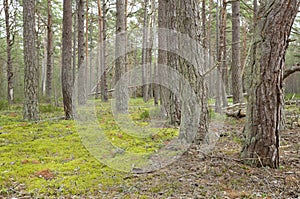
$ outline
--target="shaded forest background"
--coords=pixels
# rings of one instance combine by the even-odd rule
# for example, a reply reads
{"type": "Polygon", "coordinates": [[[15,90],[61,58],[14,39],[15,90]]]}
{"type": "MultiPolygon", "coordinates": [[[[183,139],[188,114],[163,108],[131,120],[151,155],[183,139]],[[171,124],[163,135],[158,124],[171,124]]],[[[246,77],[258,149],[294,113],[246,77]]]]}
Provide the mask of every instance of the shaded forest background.
{"type": "MultiPolygon", "coordinates": [[[[4,1],[1,1],[0,7],[1,9],[0,22],[1,26],[0,33],[0,93],[1,107],[4,108],[8,105],[7,98],[7,80],[10,75],[13,86],[13,103],[23,103],[24,95],[24,69],[23,46],[23,35],[22,28],[23,24],[22,13],[22,4],[18,1],[9,1],[9,27],[10,37],[12,74],[7,76],[7,46],[5,26],[4,1]]],[[[144,1],[128,1],[127,10],[127,30],[128,36],[132,41],[132,47],[138,47],[136,54],[132,54],[128,56],[126,65],[129,69],[139,64],[143,63],[142,49],[143,39],[142,31],[145,15],[148,19],[145,25],[152,31],[155,31],[154,27],[157,15],[158,3],[155,1],[146,5],[144,1]],[[146,6],[147,9],[146,16],[144,11],[146,6]]],[[[46,92],[47,92],[46,82],[47,60],[47,0],[36,1],[35,11],[36,29],[35,33],[37,53],[36,57],[39,68],[39,96],[40,102],[47,102],[46,92]]],[[[51,96],[51,103],[56,106],[61,105],[62,100],[60,72],[61,68],[62,32],[62,1],[57,1],[53,0],[51,8],[52,15],[53,47],[53,74],[51,96]]],[[[88,61],[87,70],[87,76],[91,77],[87,84],[87,94],[93,93],[96,84],[97,56],[97,48],[99,28],[98,23],[99,17],[97,7],[97,1],[88,0],[88,16],[85,22],[84,31],[88,36],[85,42],[86,46],[85,55],[88,61]]],[[[113,67],[115,40],[116,7],[114,1],[105,1],[100,3],[105,5],[106,9],[106,30],[107,52],[106,56],[108,65],[106,65],[108,90],[114,88],[114,72],[113,67]]],[[[240,29],[241,39],[240,43],[241,61],[242,64],[249,63],[249,49],[251,45],[253,31],[253,14],[252,1],[240,1],[241,26],[240,29]]],[[[204,21],[210,37],[205,40],[211,40],[212,50],[211,54],[216,58],[216,13],[221,11],[221,4],[218,9],[215,1],[205,2],[206,12],[204,21]]],[[[286,64],[287,68],[297,65],[299,62],[299,38],[300,18],[297,17],[291,33],[291,42],[286,55],[286,64]]],[[[231,68],[231,45],[232,41],[231,4],[227,2],[226,13],[226,27],[225,31],[227,56],[225,58],[228,74],[227,90],[230,96],[232,90],[230,82],[231,80],[230,72],[231,68]]],[[[300,94],[300,81],[299,74],[294,74],[285,81],[285,92],[291,96],[300,94]]],[[[78,32],[76,4],[74,0],[73,5],[73,20],[74,42],[77,41],[77,32],[78,32]]],[[[77,46],[76,44],[73,54],[73,67],[77,68],[76,63],[78,58],[74,58],[77,54],[77,46]]],[[[154,63],[158,52],[154,50],[151,55],[154,63]]],[[[210,89],[210,98],[214,97],[214,90],[210,89]]],[[[154,40],[154,46],[158,42],[154,40]]],[[[215,84],[211,81],[210,85],[215,84]]]]}

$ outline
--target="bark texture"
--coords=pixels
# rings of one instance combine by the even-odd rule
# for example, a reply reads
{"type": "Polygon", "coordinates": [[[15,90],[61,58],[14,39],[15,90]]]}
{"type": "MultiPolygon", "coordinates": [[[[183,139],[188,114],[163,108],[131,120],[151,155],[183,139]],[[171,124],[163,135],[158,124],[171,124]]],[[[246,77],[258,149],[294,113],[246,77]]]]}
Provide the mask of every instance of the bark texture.
{"type": "Polygon", "coordinates": [[[117,112],[122,113],[126,113],[128,109],[128,89],[127,85],[121,84],[123,83],[119,84],[118,83],[124,73],[125,73],[126,69],[126,36],[126,21],[125,10],[126,12],[125,0],[117,0],[116,3],[117,13],[116,30],[115,57],[115,84],[118,85],[115,95],[116,95],[116,108],[117,112]]]}
{"type": "Polygon", "coordinates": [[[35,0],[28,0],[23,2],[23,25],[24,53],[25,73],[24,82],[24,92],[25,96],[24,103],[24,120],[39,120],[38,112],[39,114],[38,103],[38,92],[39,72],[37,64],[36,54],[35,37],[35,0]]]}
{"type": "Polygon", "coordinates": [[[201,39],[201,30],[199,26],[200,22],[198,2],[195,0],[177,0],[178,7],[177,10],[178,28],[178,32],[188,35],[191,39],[189,44],[179,39],[179,51],[184,53],[186,57],[183,60],[180,56],[178,68],[180,72],[188,81],[188,82],[195,94],[196,100],[191,99],[191,95],[185,92],[189,89],[185,89],[185,85],[181,85],[182,92],[181,99],[183,99],[181,103],[181,133],[180,137],[190,144],[193,140],[198,145],[204,138],[204,136],[208,130],[208,117],[207,94],[207,88],[203,74],[204,70],[203,61],[201,60],[203,51],[200,50],[195,43],[200,43],[201,39]],[[190,137],[192,131],[195,126],[194,122],[199,122],[199,128],[197,131],[196,137],[190,137]],[[195,103],[199,104],[200,110],[195,109],[195,103]]]}
{"type": "MultiPolygon", "coordinates": [[[[159,46],[158,53],[158,67],[161,65],[166,66],[168,61],[167,58],[167,50],[166,52],[167,46],[167,38],[166,31],[162,30],[167,28],[166,11],[165,13],[166,7],[166,1],[164,0],[159,0],[158,3],[159,3],[158,8],[158,29],[159,27],[158,36],[158,48],[159,46]]],[[[160,85],[160,95],[161,111],[163,116],[166,117],[168,116],[168,109],[170,101],[169,99],[170,91],[166,88],[165,87],[160,85]]],[[[167,78],[168,74],[167,75],[165,71],[161,71],[160,68],[157,68],[158,72],[158,78],[163,79],[163,78],[167,78]]]]}
{"type": "Polygon", "coordinates": [[[47,23],[47,60],[46,85],[46,93],[47,101],[50,102],[51,102],[52,92],[52,83],[53,65],[53,40],[52,21],[52,13],[51,8],[52,10],[52,4],[51,0],[48,0],[47,3],[48,20],[47,23]]]}
{"type": "Polygon", "coordinates": [[[291,30],[292,25],[297,14],[300,2],[297,0],[268,0],[260,3],[257,20],[257,25],[255,31],[255,38],[253,46],[251,80],[252,80],[249,94],[247,116],[248,117],[245,130],[247,136],[245,144],[242,151],[242,156],[248,162],[257,166],[268,166],[274,168],[279,168],[279,144],[280,126],[282,118],[283,95],[283,91],[282,87],[283,79],[285,56],[286,50],[288,46],[288,40],[291,30]]]}
{"type": "Polygon", "coordinates": [[[13,26],[9,19],[11,19],[10,12],[9,8],[10,8],[9,2],[8,0],[4,0],[3,5],[4,3],[5,21],[6,39],[7,67],[7,98],[9,106],[11,104],[12,104],[14,98],[13,91],[13,74],[12,57],[12,53],[11,55],[12,48],[14,41],[14,35],[10,33],[13,26]]]}
{"type": "Polygon", "coordinates": [[[243,102],[242,80],[242,76],[241,72],[242,70],[241,66],[240,49],[240,2],[241,1],[237,0],[236,1],[232,1],[232,69],[231,67],[232,75],[232,84],[233,98],[233,102],[234,104],[243,102]]]}
{"type": "Polygon", "coordinates": [[[78,103],[82,105],[86,103],[87,96],[86,95],[86,71],[85,54],[85,50],[84,27],[84,15],[85,11],[84,6],[84,0],[79,0],[78,9],[78,80],[77,84],[78,90],[78,103]]]}
{"type": "Polygon", "coordinates": [[[98,51],[98,59],[97,76],[97,80],[96,97],[99,98],[99,92],[101,95],[101,100],[104,102],[108,101],[107,83],[106,66],[106,55],[105,57],[106,51],[106,29],[105,31],[106,25],[106,2],[105,4],[104,2],[102,7],[101,4],[100,0],[97,1],[98,9],[98,26],[99,30],[98,35],[98,44],[99,42],[98,51]]]}
{"type": "Polygon", "coordinates": [[[72,1],[70,0],[64,0],[63,3],[63,27],[62,48],[62,76],[61,74],[62,80],[62,87],[63,101],[65,114],[65,118],[68,119],[73,119],[74,116],[73,103],[72,97],[73,91],[72,66],[72,12],[72,1]]]}
{"type": "Polygon", "coordinates": [[[144,0],[144,10],[143,29],[143,39],[142,58],[142,90],[143,98],[144,102],[147,102],[149,98],[148,95],[148,90],[149,86],[146,84],[148,77],[148,69],[149,71],[147,60],[147,52],[148,44],[147,46],[148,36],[148,8],[149,0],[144,0]]]}

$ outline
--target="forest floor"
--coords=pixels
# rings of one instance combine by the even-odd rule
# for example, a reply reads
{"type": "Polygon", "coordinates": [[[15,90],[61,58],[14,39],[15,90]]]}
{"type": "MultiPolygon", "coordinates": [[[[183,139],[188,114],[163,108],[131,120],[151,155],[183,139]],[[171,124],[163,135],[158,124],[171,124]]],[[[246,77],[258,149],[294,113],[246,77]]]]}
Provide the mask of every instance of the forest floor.
{"type": "MultiPolygon", "coordinates": [[[[74,122],[51,118],[62,116],[62,109],[44,105],[40,107],[43,119],[39,122],[33,123],[22,121],[21,107],[15,107],[9,111],[0,111],[0,198],[300,198],[300,128],[284,130],[281,135],[280,158],[280,168],[275,170],[270,168],[254,168],[243,164],[239,156],[243,140],[242,130],[245,120],[241,119],[213,117],[210,126],[210,133],[217,133],[221,136],[213,149],[207,153],[202,154],[198,146],[191,146],[180,158],[164,168],[152,172],[139,174],[117,171],[103,164],[90,154],[88,150],[84,147],[76,129],[74,122]]],[[[133,151],[145,152],[142,146],[147,145],[147,152],[153,152],[176,135],[173,130],[169,128],[156,136],[142,141],[132,140],[120,131],[109,112],[109,104],[101,104],[101,110],[106,113],[104,118],[99,119],[101,125],[105,126],[109,137],[124,148],[126,144],[133,151]]],[[[132,117],[140,126],[147,125],[148,109],[141,109],[139,100],[132,103],[138,107],[132,117]]]]}

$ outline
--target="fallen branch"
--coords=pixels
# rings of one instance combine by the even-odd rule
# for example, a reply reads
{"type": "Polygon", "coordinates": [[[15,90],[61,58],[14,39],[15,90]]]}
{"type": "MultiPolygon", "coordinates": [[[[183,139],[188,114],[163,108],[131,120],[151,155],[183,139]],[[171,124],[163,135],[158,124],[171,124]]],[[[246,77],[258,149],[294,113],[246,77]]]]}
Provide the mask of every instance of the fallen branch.
{"type": "Polygon", "coordinates": [[[300,72],[300,63],[299,63],[295,66],[294,66],[290,69],[288,69],[284,71],[283,80],[284,80],[290,76],[291,75],[295,73],[296,72],[300,72]]]}
{"type": "Polygon", "coordinates": [[[237,111],[233,112],[225,111],[226,116],[230,117],[234,117],[238,119],[245,117],[246,117],[246,113],[241,109],[240,109],[237,111]]]}
{"type": "MultiPolygon", "coordinates": [[[[88,94],[88,96],[93,96],[97,94],[97,93],[95,92],[88,94]]],[[[116,91],[114,90],[116,89],[111,89],[106,92],[110,93],[116,91]]],[[[128,89],[132,88],[136,88],[138,86],[128,86],[128,89]]],[[[97,92],[99,93],[98,94],[101,94],[101,92],[97,92]]]]}

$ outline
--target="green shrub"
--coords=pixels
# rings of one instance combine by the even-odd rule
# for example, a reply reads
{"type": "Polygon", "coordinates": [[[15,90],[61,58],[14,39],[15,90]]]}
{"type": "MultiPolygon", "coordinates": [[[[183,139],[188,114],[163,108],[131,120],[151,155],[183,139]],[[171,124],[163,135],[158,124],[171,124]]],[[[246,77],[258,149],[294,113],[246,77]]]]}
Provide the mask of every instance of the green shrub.
{"type": "Polygon", "coordinates": [[[5,100],[0,100],[0,110],[4,110],[8,109],[9,106],[7,101],[5,100]]]}
{"type": "Polygon", "coordinates": [[[51,113],[56,111],[60,111],[61,109],[59,107],[53,106],[49,104],[47,105],[40,105],[39,108],[40,112],[43,113],[51,113]]]}
{"type": "Polygon", "coordinates": [[[140,115],[140,119],[145,120],[145,119],[149,119],[150,117],[150,115],[149,110],[144,110],[140,115]]]}

